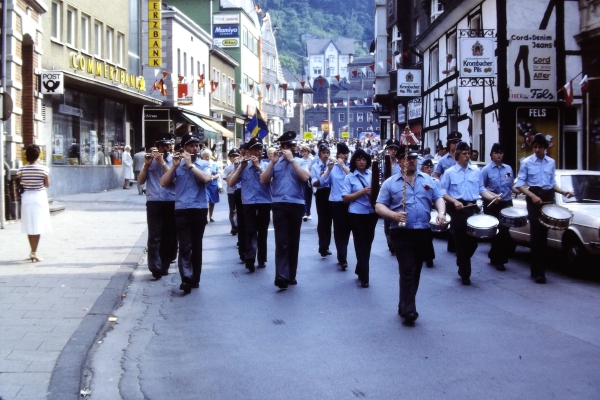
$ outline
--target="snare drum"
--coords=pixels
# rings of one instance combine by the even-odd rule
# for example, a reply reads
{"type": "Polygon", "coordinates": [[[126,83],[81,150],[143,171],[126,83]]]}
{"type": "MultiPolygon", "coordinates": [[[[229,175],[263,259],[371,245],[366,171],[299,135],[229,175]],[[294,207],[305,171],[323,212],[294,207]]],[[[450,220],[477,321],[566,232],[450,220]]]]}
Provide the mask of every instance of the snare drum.
{"type": "Polygon", "coordinates": [[[437,224],[437,218],[438,214],[437,210],[432,210],[431,212],[431,216],[429,224],[432,232],[443,232],[447,230],[448,230],[451,219],[451,217],[447,214],[445,214],[445,218],[446,222],[442,225],[437,224]]]}
{"type": "Polygon", "coordinates": [[[497,233],[498,222],[499,223],[498,219],[490,215],[482,214],[478,214],[472,216],[467,219],[467,234],[474,237],[483,239],[490,238],[494,237],[497,233]]]}
{"type": "Polygon", "coordinates": [[[571,211],[566,208],[556,205],[552,204],[550,205],[546,205],[542,207],[539,219],[540,223],[544,226],[549,229],[556,230],[564,230],[568,228],[571,222],[573,215],[571,211]]]}
{"type": "Polygon", "coordinates": [[[526,210],[521,208],[515,207],[508,207],[501,210],[499,215],[499,219],[501,224],[506,227],[525,227],[528,223],[528,214],[526,210]]]}

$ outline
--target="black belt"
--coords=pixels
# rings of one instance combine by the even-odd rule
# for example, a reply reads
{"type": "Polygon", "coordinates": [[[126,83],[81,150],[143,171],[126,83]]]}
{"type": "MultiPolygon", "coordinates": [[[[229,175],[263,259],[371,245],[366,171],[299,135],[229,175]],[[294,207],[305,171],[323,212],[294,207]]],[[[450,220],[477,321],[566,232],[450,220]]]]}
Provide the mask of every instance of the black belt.
{"type": "Polygon", "coordinates": [[[468,201],[460,199],[456,199],[463,204],[463,206],[475,204],[478,202],[474,201],[468,201]]]}
{"type": "Polygon", "coordinates": [[[530,186],[529,189],[529,191],[537,196],[547,194],[553,191],[553,189],[544,189],[538,186],[530,186]]]}

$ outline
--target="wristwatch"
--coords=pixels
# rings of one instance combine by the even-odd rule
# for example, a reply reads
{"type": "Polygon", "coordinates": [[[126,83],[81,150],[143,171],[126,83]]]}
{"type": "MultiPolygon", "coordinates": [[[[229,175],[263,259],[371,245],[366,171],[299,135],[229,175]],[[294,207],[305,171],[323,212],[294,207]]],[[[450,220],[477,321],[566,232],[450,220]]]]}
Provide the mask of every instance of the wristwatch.
{"type": "Polygon", "coordinates": [[[188,167],[190,171],[194,168],[196,167],[194,166],[196,165],[192,164],[188,167]]]}

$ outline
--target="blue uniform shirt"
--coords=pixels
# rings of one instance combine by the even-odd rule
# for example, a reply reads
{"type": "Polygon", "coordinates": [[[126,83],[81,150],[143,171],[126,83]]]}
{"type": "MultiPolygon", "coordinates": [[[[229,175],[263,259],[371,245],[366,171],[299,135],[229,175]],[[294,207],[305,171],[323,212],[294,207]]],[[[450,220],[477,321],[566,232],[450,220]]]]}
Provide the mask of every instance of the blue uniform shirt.
{"type": "Polygon", "coordinates": [[[456,199],[460,199],[464,201],[475,201],[479,199],[479,195],[486,190],[483,184],[483,181],[480,170],[475,166],[470,164],[464,169],[458,164],[455,165],[446,170],[441,179],[441,187],[443,192],[456,199]]]}
{"type": "Polygon", "coordinates": [[[511,195],[514,178],[513,172],[511,167],[505,164],[498,166],[492,162],[484,167],[481,171],[484,186],[490,191],[502,196],[502,201],[508,201],[512,199],[511,195]]]}
{"type": "Polygon", "coordinates": [[[534,154],[524,159],[521,163],[515,187],[518,188],[524,185],[540,187],[546,190],[552,189],[556,185],[555,174],[555,161],[546,155],[542,160],[538,159],[534,154]]]}
{"type": "MultiPolygon", "coordinates": [[[[249,162],[245,169],[241,172],[242,204],[259,204],[270,203],[272,202],[271,195],[271,183],[263,184],[260,183],[260,177],[261,173],[260,170],[255,167],[253,163],[249,162]]],[[[265,161],[261,161],[260,166],[264,171],[268,166],[269,162],[265,161]]]]}
{"type": "MultiPolygon", "coordinates": [[[[300,204],[305,204],[304,193],[305,183],[299,178],[291,164],[285,160],[284,156],[281,156],[277,162],[273,167],[273,178],[271,184],[272,203],[282,202],[300,204]]],[[[301,168],[306,168],[306,162],[301,158],[294,158],[301,168]]]]}
{"type": "MultiPolygon", "coordinates": [[[[329,179],[331,187],[331,193],[330,191],[329,201],[333,201],[340,202],[342,201],[342,189],[346,175],[345,171],[337,164],[335,164],[329,175],[329,179]]],[[[348,166],[348,164],[345,165],[348,166]]]]}
{"type": "Polygon", "coordinates": [[[327,160],[324,164],[320,159],[315,158],[315,160],[311,168],[311,182],[313,183],[318,179],[320,184],[317,188],[317,190],[324,188],[328,188],[331,186],[330,179],[329,175],[326,179],[323,175],[327,168],[327,160]]]}
{"type": "MultiPolygon", "coordinates": [[[[146,189],[147,201],[175,201],[175,183],[170,183],[167,187],[163,188],[160,185],[160,180],[164,174],[162,166],[154,159],[148,168],[147,172],[146,189]]],[[[169,153],[164,161],[169,168],[172,166],[172,157],[169,153]]]]}
{"type": "MultiPolygon", "coordinates": [[[[235,164],[232,163],[230,164],[224,168],[223,173],[223,177],[227,179],[231,172],[232,175],[233,173],[235,168],[235,164]]],[[[236,191],[235,190],[241,187],[241,183],[239,182],[234,186],[232,187],[227,184],[226,191],[227,195],[232,194],[236,191]]]]}
{"type": "MultiPolygon", "coordinates": [[[[187,209],[198,208],[196,209],[208,208],[205,183],[197,179],[193,173],[185,164],[183,159],[173,175],[173,179],[175,182],[176,195],[175,204],[175,209],[187,209]]],[[[194,162],[195,167],[210,175],[210,164],[198,157],[194,162]]]]}
{"type": "MultiPolygon", "coordinates": [[[[410,229],[426,229],[430,227],[429,223],[431,215],[431,209],[436,200],[442,197],[443,193],[438,188],[431,177],[419,171],[415,178],[414,186],[407,184],[406,197],[407,226],[410,229]]],[[[385,205],[393,211],[398,212],[402,211],[402,206],[404,179],[403,174],[397,174],[386,180],[381,187],[377,202],[385,205]]],[[[393,229],[398,228],[397,223],[392,223],[390,227],[393,229]]]]}
{"type": "MultiPolygon", "coordinates": [[[[372,176],[371,170],[367,169],[363,175],[357,170],[346,175],[342,191],[342,196],[344,196],[357,192],[366,187],[370,187],[372,176]]],[[[355,214],[370,214],[375,212],[370,202],[370,198],[366,195],[363,195],[358,198],[349,204],[349,212],[355,214]]]]}
{"type": "Polygon", "coordinates": [[[448,153],[440,159],[438,163],[436,164],[434,172],[440,174],[441,177],[445,172],[445,171],[456,164],[456,161],[453,156],[448,153]]]}

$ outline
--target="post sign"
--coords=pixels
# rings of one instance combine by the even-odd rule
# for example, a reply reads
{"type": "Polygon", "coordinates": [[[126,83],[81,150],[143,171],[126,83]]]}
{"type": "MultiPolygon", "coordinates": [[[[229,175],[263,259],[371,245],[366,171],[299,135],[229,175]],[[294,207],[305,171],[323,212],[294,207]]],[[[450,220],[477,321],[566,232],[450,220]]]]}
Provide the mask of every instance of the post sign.
{"type": "Polygon", "coordinates": [[[417,69],[399,69],[397,72],[397,97],[420,97],[422,94],[422,77],[421,70],[417,69]]]}
{"type": "Polygon", "coordinates": [[[509,101],[516,102],[543,102],[556,101],[556,74],[555,67],[557,63],[555,44],[555,32],[548,30],[511,30],[508,35],[509,40],[508,57],[509,101]]]}
{"type": "Polygon", "coordinates": [[[412,120],[417,119],[422,117],[422,102],[420,98],[415,98],[417,99],[410,100],[408,103],[408,121],[412,120]]]}
{"type": "Polygon", "coordinates": [[[41,75],[41,88],[40,92],[43,94],[52,94],[50,95],[64,94],[64,75],[62,71],[44,71],[41,75]]]}
{"type": "Polygon", "coordinates": [[[493,78],[496,74],[495,38],[489,38],[480,37],[476,38],[460,38],[460,49],[459,72],[461,78],[493,78]]]}
{"type": "Polygon", "coordinates": [[[547,151],[547,155],[555,160],[559,160],[560,130],[560,112],[558,107],[518,107],[516,111],[517,123],[516,129],[517,143],[516,149],[517,161],[517,171],[522,159],[533,154],[531,142],[535,134],[541,133],[545,136],[549,143],[547,151]]]}

